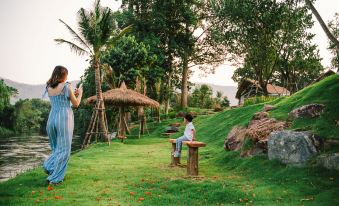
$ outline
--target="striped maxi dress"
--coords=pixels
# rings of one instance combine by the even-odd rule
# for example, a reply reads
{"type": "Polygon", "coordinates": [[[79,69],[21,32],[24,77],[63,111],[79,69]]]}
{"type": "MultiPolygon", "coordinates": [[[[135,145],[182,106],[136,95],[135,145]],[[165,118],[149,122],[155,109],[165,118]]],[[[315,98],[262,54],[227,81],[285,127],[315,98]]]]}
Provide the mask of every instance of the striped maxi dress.
{"type": "MultiPolygon", "coordinates": [[[[51,149],[51,153],[49,157],[44,161],[43,167],[46,172],[49,176],[48,176],[47,180],[52,183],[57,183],[63,181],[67,168],[67,164],[70,156],[72,139],[73,134],[74,122],[73,112],[70,104],[69,91],[69,84],[70,83],[66,82],[60,94],[49,97],[51,104],[51,108],[48,119],[46,128],[50,143],[51,149]]],[[[46,90],[47,93],[47,87],[46,90]]]]}

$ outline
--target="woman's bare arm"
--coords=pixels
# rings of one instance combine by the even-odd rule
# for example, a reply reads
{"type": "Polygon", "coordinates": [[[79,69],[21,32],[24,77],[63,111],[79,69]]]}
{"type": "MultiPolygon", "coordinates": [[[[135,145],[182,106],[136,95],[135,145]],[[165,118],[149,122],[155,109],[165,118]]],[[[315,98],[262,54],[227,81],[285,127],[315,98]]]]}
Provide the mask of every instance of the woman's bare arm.
{"type": "Polygon", "coordinates": [[[80,104],[82,96],[82,88],[79,88],[78,91],[78,96],[76,97],[74,93],[71,85],[69,85],[68,89],[69,87],[70,100],[72,104],[74,107],[78,107],[80,104]]]}

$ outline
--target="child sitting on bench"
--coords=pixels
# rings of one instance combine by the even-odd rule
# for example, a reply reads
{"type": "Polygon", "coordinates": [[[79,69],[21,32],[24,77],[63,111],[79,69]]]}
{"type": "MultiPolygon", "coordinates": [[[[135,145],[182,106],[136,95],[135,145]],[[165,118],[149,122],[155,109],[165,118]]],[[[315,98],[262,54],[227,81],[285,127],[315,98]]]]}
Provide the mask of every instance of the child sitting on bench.
{"type": "Polygon", "coordinates": [[[184,122],[186,125],[184,133],[185,134],[177,139],[176,140],[176,149],[173,155],[175,156],[173,157],[180,157],[181,153],[182,145],[182,141],[195,141],[195,130],[194,126],[192,122],[193,118],[191,114],[186,114],[184,117],[184,122]]]}

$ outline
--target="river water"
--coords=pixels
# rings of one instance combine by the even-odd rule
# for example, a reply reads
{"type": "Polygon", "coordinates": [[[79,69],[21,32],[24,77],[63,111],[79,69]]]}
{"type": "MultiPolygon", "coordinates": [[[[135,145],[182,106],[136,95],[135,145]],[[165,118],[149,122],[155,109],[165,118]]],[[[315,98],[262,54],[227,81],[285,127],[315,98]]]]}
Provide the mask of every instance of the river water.
{"type": "MultiPolygon", "coordinates": [[[[32,168],[36,167],[41,166],[43,161],[47,158],[50,153],[50,148],[48,138],[47,136],[24,136],[20,137],[14,137],[0,138],[0,182],[5,181],[16,176],[18,174],[32,168]]],[[[72,151],[74,152],[80,149],[81,144],[79,136],[74,136],[72,143],[72,151]]]]}

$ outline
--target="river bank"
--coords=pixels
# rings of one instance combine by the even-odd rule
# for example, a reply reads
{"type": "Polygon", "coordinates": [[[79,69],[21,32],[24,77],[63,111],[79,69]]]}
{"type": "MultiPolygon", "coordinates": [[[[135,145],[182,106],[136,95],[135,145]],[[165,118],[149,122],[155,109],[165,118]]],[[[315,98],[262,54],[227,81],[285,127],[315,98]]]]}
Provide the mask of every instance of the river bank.
{"type": "MultiPolygon", "coordinates": [[[[33,135],[25,136],[5,137],[0,138],[0,183],[14,177],[18,174],[33,168],[40,166],[45,158],[47,158],[50,152],[50,148],[47,136],[33,135]]],[[[74,136],[72,143],[72,152],[76,151],[80,149],[80,139],[78,136],[74,136]]]]}

